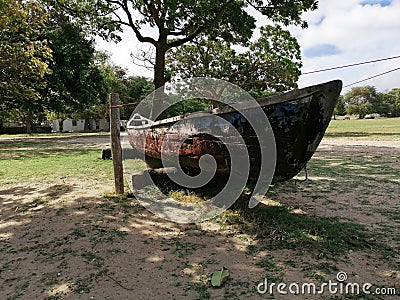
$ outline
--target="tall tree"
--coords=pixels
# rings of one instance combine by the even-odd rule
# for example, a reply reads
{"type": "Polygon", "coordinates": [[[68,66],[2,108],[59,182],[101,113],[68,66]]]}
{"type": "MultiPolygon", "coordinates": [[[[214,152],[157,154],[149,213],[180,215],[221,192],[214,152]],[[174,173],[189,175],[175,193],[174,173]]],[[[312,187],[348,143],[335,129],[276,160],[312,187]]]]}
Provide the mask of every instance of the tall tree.
{"type": "Polygon", "coordinates": [[[341,94],[338,99],[338,101],[334,109],[333,114],[335,120],[337,115],[341,115],[342,116],[346,114],[346,109],[344,101],[344,98],[341,94]]]}
{"type": "Polygon", "coordinates": [[[39,3],[35,1],[26,1],[4,0],[0,2],[0,97],[2,100],[0,104],[0,110],[12,110],[17,112],[25,121],[27,125],[27,132],[31,133],[31,124],[37,114],[43,111],[43,103],[41,102],[40,91],[45,85],[44,76],[51,73],[48,64],[51,60],[51,52],[46,40],[41,39],[40,34],[44,27],[48,16],[39,3]]]}
{"type": "Polygon", "coordinates": [[[165,69],[165,58],[168,50],[182,45],[193,40],[201,34],[206,34],[212,37],[220,37],[226,41],[233,41],[245,43],[251,36],[255,27],[255,19],[249,13],[247,8],[251,6],[273,21],[286,25],[295,24],[308,25],[300,18],[303,12],[317,8],[317,0],[271,0],[267,1],[257,0],[206,0],[202,1],[172,0],[46,0],[50,3],[77,17],[93,28],[97,28],[97,32],[105,37],[116,37],[115,32],[126,26],[131,28],[139,41],[154,46],[155,51],[154,83],[156,88],[163,86],[166,82],[165,69]],[[146,35],[144,29],[152,26],[158,33],[154,36],[146,35]]]}
{"type": "Polygon", "coordinates": [[[358,114],[360,119],[364,118],[366,114],[377,112],[379,108],[380,102],[380,97],[375,87],[371,86],[364,86],[362,87],[354,87],[344,95],[344,101],[346,106],[346,110],[348,114],[358,114]]]}
{"type": "Polygon", "coordinates": [[[211,40],[206,37],[201,37],[186,45],[172,51],[168,55],[167,65],[172,75],[179,78],[202,77],[213,77],[223,79],[238,85],[249,92],[256,97],[284,91],[297,87],[297,81],[301,66],[301,56],[300,47],[295,38],[291,36],[290,32],[278,25],[274,26],[268,25],[260,29],[261,37],[254,42],[250,43],[246,51],[239,53],[232,49],[230,43],[222,40],[211,40]]]}
{"type": "Polygon", "coordinates": [[[47,109],[61,114],[68,115],[84,112],[90,107],[96,104],[102,103],[107,100],[107,83],[98,65],[95,60],[95,53],[94,40],[87,38],[87,35],[77,23],[73,23],[69,18],[51,9],[51,17],[48,23],[47,30],[43,32],[43,36],[49,41],[49,45],[52,50],[53,56],[53,60],[50,65],[52,72],[46,76],[47,85],[43,91],[42,96],[47,99],[47,109]]]}
{"type": "Polygon", "coordinates": [[[390,106],[390,112],[391,116],[396,117],[400,117],[400,88],[396,88],[394,89],[393,89],[388,93],[387,94],[388,97],[386,98],[388,103],[390,106]]]}
{"type": "MultiPolygon", "coordinates": [[[[110,57],[108,53],[104,52],[96,52],[96,63],[101,71],[102,75],[106,81],[107,85],[107,93],[115,92],[119,94],[121,104],[127,104],[141,101],[146,96],[150,94],[154,90],[154,86],[150,80],[144,77],[138,76],[129,76],[126,70],[110,62],[110,57]]],[[[107,100],[106,102],[92,106],[90,110],[93,114],[105,119],[109,111],[109,104],[107,100]]],[[[133,110],[132,105],[122,106],[120,110],[122,120],[123,119],[128,119],[133,110]]]]}

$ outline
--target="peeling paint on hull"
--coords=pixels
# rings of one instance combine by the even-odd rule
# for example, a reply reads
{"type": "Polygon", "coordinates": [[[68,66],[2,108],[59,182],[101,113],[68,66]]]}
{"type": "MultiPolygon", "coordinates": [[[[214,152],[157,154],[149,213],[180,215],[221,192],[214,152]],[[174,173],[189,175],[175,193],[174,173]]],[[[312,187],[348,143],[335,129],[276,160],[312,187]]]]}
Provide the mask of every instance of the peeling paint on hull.
{"type": "MultiPolygon", "coordinates": [[[[342,82],[338,80],[309,87],[270,97],[256,100],[262,108],[269,121],[275,137],[276,151],[276,166],[272,183],[287,181],[292,178],[300,172],[311,158],[323,137],[330,120],[342,87],[342,82]]],[[[205,154],[213,155],[217,163],[217,172],[226,173],[230,171],[230,162],[228,150],[219,139],[210,135],[196,132],[193,128],[204,128],[205,131],[212,126],[210,115],[217,115],[229,122],[240,132],[245,142],[250,160],[250,179],[257,180],[259,172],[261,153],[257,138],[249,123],[241,114],[229,107],[201,112],[158,121],[147,126],[131,126],[127,128],[129,141],[134,148],[154,159],[151,164],[161,159],[161,150],[164,146],[163,156],[168,159],[168,153],[175,151],[179,146],[179,158],[181,166],[195,169],[199,169],[199,158],[205,154]],[[179,128],[168,134],[169,141],[167,145],[163,145],[163,140],[170,129],[177,121],[181,122],[179,128]],[[183,144],[179,141],[185,139],[183,144]]],[[[238,143],[233,135],[229,143],[238,143]]],[[[252,107],[246,108],[251,114],[252,107]]],[[[226,129],[221,128],[221,132],[226,129]]]]}

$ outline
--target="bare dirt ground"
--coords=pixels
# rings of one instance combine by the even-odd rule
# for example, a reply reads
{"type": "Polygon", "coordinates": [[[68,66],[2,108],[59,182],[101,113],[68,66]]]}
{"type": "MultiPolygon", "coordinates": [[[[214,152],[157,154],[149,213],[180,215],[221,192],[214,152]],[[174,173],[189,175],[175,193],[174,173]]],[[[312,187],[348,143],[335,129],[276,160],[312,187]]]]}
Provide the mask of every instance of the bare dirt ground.
{"type": "MultiPolygon", "coordinates": [[[[261,251],[251,251],[262,243],[257,236],[236,226],[234,217],[231,222],[228,216],[198,224],[182,225],[164,221],[147,211],[134,200],[118,198],[109,194],[114,183],[110,178],[109,185],[99,185],[89,180],[55,179],[53,184],[20,184],[0,187],[0,299],[295,299],[400,299],[400,252],[386,249],[400,249],[400,214],[399,177],[400,141],[354,141],[330,139],[323,141],[314,158],[315,167],[310,167],[308,181],[295,180],[286,185],[277,187],[277,195],[271,200],[266,199],[266,205],[295,207],[294,214],[324,218],[338,217],[340,221],[364,225],[371,236],[371,246],[353,249],[349,247],[335,255],[327,255],[300,247],[265,248],[261,251]],[[349,282],[373,284],[375,288],[397,288],[397,296],[325,294],[321,295],[259,295],[256,286],[266,278],[287,283],[313,282],[318,285],[329,280],[335,281],[338,271],[347,273],[349,282]],[[224,266],[230,271],[230,277],[222,288],[211,288],[210,275],[224,266]],[[371,171],[370,167],[378,168],[383,159],[384,166],[394,168],[397,178],[375,169],[371,171]],[[332,171],[325,174],[316,171],[329,157],[332,171]],[[376,177],[374,184],[363,185],[363,174],[376,177]],[[356,162],[359,157],[366,159],[365,168],[356,162]],[[388,246],[374,249],[377,242],[388,246]],[[343,172],[343,160],[349,160],[343,172]]],[[[67,143],[72,147],[104,148],[109,143],[108,136],[91,138],[60,139],[60,143],[67,143]]]]}

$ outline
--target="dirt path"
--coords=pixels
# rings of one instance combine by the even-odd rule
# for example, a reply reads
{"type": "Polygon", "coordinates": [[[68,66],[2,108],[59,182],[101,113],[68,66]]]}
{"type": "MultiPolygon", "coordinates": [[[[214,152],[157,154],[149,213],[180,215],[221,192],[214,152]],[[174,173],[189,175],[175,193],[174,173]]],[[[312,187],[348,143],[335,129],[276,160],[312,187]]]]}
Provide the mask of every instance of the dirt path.
{"type": "Polygon", "coordinates": [[[399,149],[400,147],[400,140],[398,139],[386,140],[378,140],[370,141],[372,140],[354,139],[348,139],[332,138],[328,138],[322,140],[321,144],[319,149],[320,149],[327,146],[343,146],[350,147],[354,146],[358,147],[360,146],[377,147],[394,148],[399,149]]]}
{"type": "MultiPolygon", "coordinates": [[[[399,296],[366,296],[362,299],[400,299],[400,254],[393,249],[400,248],[400,203],[399,199],[400,157],[400,141],[351,141],[339,139],[328,139],[323,141],[309,168],[309,180],[304,182],[296,180],[274,188],[263,209],[271,214],[270,220],[284,214],[283,205],[294,208],[275,223],[259,223],[258,219],[231,212],[215,220],[193,225],[181,225],[161,220],[147,211],[134,200],[105,195],[112,188],[89,181],[83,182],[72,178],[49,185],[22,184],[0,187],[0,299],[270,299],[270,296],[257,294],[257,286],[267,277],[272,282],[298,283],[312,282],[318,285],[336,278],[338,271],[347,272],[349,282],[371,283],[376,287],[395,287],[399,296]],[[329,237],[342,222],[350,222],[355,236],[345,237],[346,245],[336,245],[337,253],[321,246],[329,244],[320,233],[326,231],[329,237]],[[230,269],[230,277],[222,288],[211,288],[210,275],[223,267],[230,269]],[[289,223],[290,219],[307,229],[310,222],[315,222],[316,232],[306,231],[307,239],[292,234],[299,232],[289,223]],[[358,224],[364,225],[371,236],[358,242],[358,224]],[[258,224],[277,224],[276,228],[256,228],[258,224]],[[268,236],[258,236],[262,229],[268,229],[268,236]],[[281,236],[275,231],[282,228],[281,236]]],[[[96,137],[52,139],[48,142],[55,148],[71,147],[104,148],[110,144],[107,136],[96,137]]],[[[274,299],[331,299],[332,295],[316,296],[305,295],[295,296],[281,295],[275,291],[274,299]]],[[[347,298],[336,294],[338,300],[347,298]]]]}

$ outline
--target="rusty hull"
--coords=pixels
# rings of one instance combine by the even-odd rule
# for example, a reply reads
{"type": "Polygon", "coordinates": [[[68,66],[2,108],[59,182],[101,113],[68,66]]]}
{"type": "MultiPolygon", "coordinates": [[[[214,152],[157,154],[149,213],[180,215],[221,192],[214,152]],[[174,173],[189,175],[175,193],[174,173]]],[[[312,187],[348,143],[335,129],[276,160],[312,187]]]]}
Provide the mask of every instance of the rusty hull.
{"type": "MultiPolygon", "coordinates": [[[[299,173],[311,158],[323,137],[330,120],[342,87],[342,82],[338,80],[309,87],[270,97],[257,100],[270,122],[275,138],[277,160],[273,179],[273,183],[289,180],[299,173]]],[[[230,160],[227,148],[220,139],[204,133],[197,133],[193,128],[204,128],[203,132],[211,126],[210,115],[215,114],[230,122],[241,134],[245,142],[250,159],[250,179],[257,180],[260,166],[261,153],[257,138],[251,126],[241,114],[229,107],[162,120],[147,126],[132,126],[127,128],[129,141],[132,146],[153,159],[151,164],[161,159],[161,152],[166,134],[178,120],[180,125],[168,134],[168,144],[164,145],[164,158],[168,159],[168,155],[179,149],[179,158],[181,166],[193,169],[199,169],[199,160],[202,155],[207,154],[213,155],[217,163],[217,172],[225,173],[230,171],[230,160]]],[[[238,143],[238,139],[233,136],[228,141],[233,144],[238,143]]],[[[242,151],[244,147],[237,147],[238,151],[242,151]]],[[[247,109],[251,112],[251,107],[247,109]]]]}

